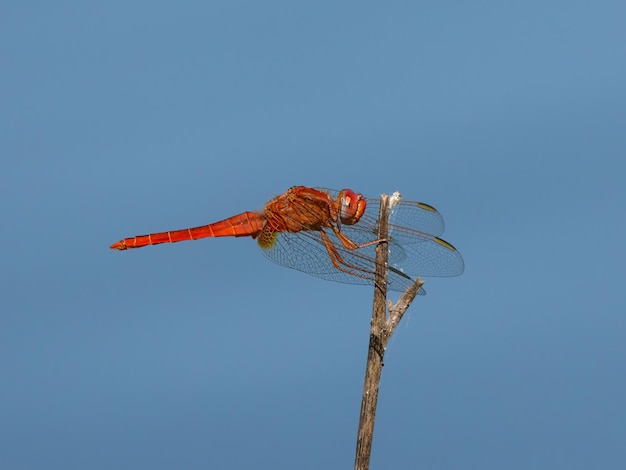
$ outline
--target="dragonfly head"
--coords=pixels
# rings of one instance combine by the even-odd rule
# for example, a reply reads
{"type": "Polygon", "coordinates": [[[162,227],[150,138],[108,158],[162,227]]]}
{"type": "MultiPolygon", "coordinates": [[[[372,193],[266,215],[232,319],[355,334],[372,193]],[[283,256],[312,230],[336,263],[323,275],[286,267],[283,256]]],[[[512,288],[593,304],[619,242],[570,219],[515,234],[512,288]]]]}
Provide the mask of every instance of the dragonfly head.
{"type": "Polygon", "coordinates": [[[361,194],[358,194],[349,189],[343,189],[338,193],[339,214],[341,223],[348,225],[352,225],[357,223],[363,214],[366,208],[366,201],[361,194]]]}

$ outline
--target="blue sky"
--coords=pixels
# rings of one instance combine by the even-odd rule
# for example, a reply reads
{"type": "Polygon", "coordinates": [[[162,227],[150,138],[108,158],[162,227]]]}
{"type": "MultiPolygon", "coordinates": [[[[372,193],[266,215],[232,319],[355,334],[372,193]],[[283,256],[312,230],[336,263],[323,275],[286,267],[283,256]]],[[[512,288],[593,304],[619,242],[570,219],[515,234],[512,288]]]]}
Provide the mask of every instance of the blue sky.
{"type": "Polygon", "coordinates": [[[624,297],[626,170],[626,38],[623,1],[523,2],[188,2],[175,6],[159,2],[5,2],[0,9],[0,135],[3,262],[0,271],[0,468],[352,468],[373,295],[370,288],[327,282],[269,263],[250,239],[220,239],[159,246],[118,254],[107,246],[125,236],[198,225],[262,206],[267,200],[295,184],[354,189],[372,197],[395,191],[438,208],[447,222],[444,237],[462,251],[467,269],[461,278],[427,280],[428,296],[417,298],[390,343],[382,377],[371,467],[459,469],[622,468],[626,462],[626,304],[624,297]]]}

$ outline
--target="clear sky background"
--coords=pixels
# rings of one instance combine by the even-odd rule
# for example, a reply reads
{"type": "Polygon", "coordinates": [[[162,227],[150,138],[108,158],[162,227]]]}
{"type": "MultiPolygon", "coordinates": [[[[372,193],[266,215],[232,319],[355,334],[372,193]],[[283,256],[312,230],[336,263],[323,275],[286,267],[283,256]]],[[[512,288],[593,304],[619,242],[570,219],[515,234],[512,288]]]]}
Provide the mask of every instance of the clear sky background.
{"type": "Polygon", "coordinates": [[[262,206],[267,200],[295,184],[354,189],[372,197],[395,191],[438,208],[447,222],[444,238],[459,248],[467,265],[463,277],[427,280],[428,296],[416,299],[389,345],[382,377],[371,467],[449,469],[626,468],[626,308],[624,280],[626,221],[626,4],[622,1],[541,1],[517,2],[180,2],[3,2],[0,11],[0,189],[2,261],[0,271],[0,467],[5,469],[352,468],[371,315],[372,288],[327,282],[268,262],[251,239],[211,239],[119,253],[107,246],[125,236],[204,224],[262,206]]]}

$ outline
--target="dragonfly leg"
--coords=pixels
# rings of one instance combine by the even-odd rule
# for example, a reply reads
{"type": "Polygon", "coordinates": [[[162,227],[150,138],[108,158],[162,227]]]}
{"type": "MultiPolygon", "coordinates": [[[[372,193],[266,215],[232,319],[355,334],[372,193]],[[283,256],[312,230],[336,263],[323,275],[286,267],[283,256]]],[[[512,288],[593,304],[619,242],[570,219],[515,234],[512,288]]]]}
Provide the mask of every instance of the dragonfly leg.
{"type": "MultiPolygon", "coordinates": [[[[373,277],[374,273],[369,270],[350,264],[344,261],[334,244],[333,244],[324,231],[321,231],[323,241],[331,260],[336,268],[343,272],[366,279],[371,280],[376,284],[376,283],[373,277]],[[357,271],[361,271],[371,275],[368,276],[342,268],[339,263],[349,268],[357,271]]],[[[333,226],[334,232],[341,241],[345,248],[349,250],[354,250],[378,243],[386,240],[375,240],[359,245],[355,243],[333,226]]],[[[394,274],[407,281],[412,281],[412,278],[403,272],[389,265],[387,268],[389,272],[394,274]]]]}
{"type": "MultiPolygon", "coordinates": [[[[367,269],[346,262],[340,254],[335,246],[323,230],[320,230],[321,236],[330,258],[335,268],[341,271],[354,276],[373,281],[373,275],[374,273],[367,269]]],[[[347,241],[353,242],[346,237],[347,241]]],[[[354,244],[356,249],[359,245],[354,244]]]]}
{"type": "Polygon", "coordinates": [[[341,242],[346,249],[353,250],[377,244],[381,242],[388,241],[384,239],[378,239],[361,244],[357,244],[344,234],[340,230],[337,226],[331,226],[334,232],[341,242]]]}

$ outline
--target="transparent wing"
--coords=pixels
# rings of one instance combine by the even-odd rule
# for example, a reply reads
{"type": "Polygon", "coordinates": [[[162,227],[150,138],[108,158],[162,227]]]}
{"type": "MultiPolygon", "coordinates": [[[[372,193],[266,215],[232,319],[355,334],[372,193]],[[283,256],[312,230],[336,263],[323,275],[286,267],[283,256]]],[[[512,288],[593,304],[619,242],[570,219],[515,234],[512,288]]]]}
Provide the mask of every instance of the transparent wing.
{"type": "MultiPolygon", "coordinates": [[[[445,225],[442,216],[436,209],[429,205],[423,203],[410,201],[401,201],[391,208],[389,220],[392,232],[395,227],[401,227],[434,236],[439,236],[444,233],[445,225]]],[[[367,199],[366,219],[364,222],[371,225],[375,225],[377,220],[380,208],[380,199],[367,199]]],[[[400,241],[412,243],[420,240],[415,238],[409,232],[400,232],[399,236],[408,235],[400,241]]]]}
{"type": "MultiPolygon", "coordinates": [[[[332,230],[324,228],[324,232],[332,243],[334,251],[342,261],[335,258],[339,268],[333,263],[333,258],[327,249],[319,232],[309,231],[303,231],[294,233],[284,232],[277,234],[275,243],[269,248],[260,249],[266,257],[277,264],[307,273],[320,278],[331,281],[352,284],[374,284],[375,270],[375,249],[374,245],[352,250],[345,248],[332,230]]],[[[415,281],[412,277],[399,271],[389,270],[388,275],[388,289],[402,292],[415,281]]],[[[418,293],[423,295],[427,292],[422,288],[418,293]]]]}
{"type": "MultiPolygon", "coordinates": [[[[398,226],[390,229],[388,265],[411,276],[428,277],[443,277],[460,275],[464,269],[464,262],[462,256],[451,244],[437,237],[419,232],[402,230],[398,226]],[[407,242],[409,236],[411,241],[407,242]]],[[[353,226],[344,226],[341,231],[359,245],[376,240],[376,236],[371,236],[369,230],[362,230],[357,223],[353,226]]],[[[363,249],[364,253],[374,252],[374,245],[363,249]]]]}

